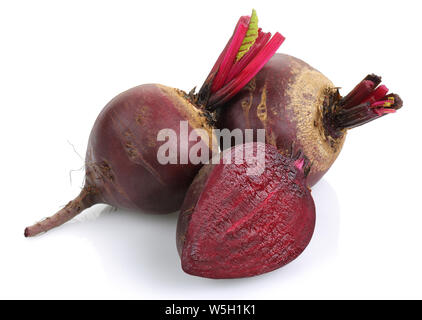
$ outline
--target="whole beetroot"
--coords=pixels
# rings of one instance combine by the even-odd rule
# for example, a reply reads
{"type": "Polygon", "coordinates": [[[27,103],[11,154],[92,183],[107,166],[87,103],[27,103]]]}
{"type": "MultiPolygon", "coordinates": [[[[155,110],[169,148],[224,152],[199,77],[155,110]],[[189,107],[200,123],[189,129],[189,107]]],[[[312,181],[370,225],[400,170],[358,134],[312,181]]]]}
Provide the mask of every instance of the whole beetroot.
{"type": "Polygon", "coordinates": [[[282,156],[275,147],[261,143],[246,143],[225,150],[218,164],[208,164],[201,169],[187,192],[178,221],[176,242],[183,270],[192,275],[211,278],[235,278],[252,276],[268,272],[281,267],[296,258],[305,248],[311,239],[315,224],[315,207],[310,191],[306,185],[306,176],[309,171],[307,161],[299,154],[294,158],[282,156]],[[257,161],[238,161],[235,159],[252,159],[244,154],[256,155],[257,161]],[[259,154],[263,155],[260,160],[259,154]]]}
{"type": "Polygon", "coordinates": [[[210,105],[217,106],[231,98],[255,75],[277,50],[284,39],[278,32],[271,38],[270,34],[257,29],[257,14],[253,11],[252,17],[244,16],[240,18],[232,36],[216,63],[198,94],[193,90],[188,94],[181,90],[157,84],[148,84],[135,87],[118,95],[108,103],[98,116],[90,135],[85,163],[86,175],[85,184],[80,194],[54,215],[25,229],[25,236],[30,237],[49,230],[66,222],[87,208],[98,203],[104,203],[119,207],[143,210],[153,213],[170,213],[179,209],[187,189],[203,163],[196,161],[199,155],[208,159],[218,151],[218,143],[212,130],[215,117],[213,113],[208,110],[210,105]],[[168,144],[177,144],[178,155],[174,162],[165,165],[159,160],[160,146],[157,140],[163,131],[175,133],[174,142],[165,134],[162,140],[169,139],[168,144]],[[191,141],[191,134],[194,130],[198,139],[191,141]],[[191,161],[192,152],[196,154],[195,161],[191,161]],[[186,132],[181,129],[184,125],[186,132]]]}
{"type": "Polygon", "coordinates": [[[345,97],[340,96],[338,88],[321,73],[304,62],[291,56],[283,54],[275,54],[260,72],[232,99],[221,108],[218,127],[232,130],[238,128],[243,129],[266,129],[266,143],[276,146],[281,153],[286,154],[293,143],[296,148],[303,150],[304,154],[313,163],[308,179],[309,186],[314,185],[327,171],[336,159],[343,145],[346,136],[347,130],[394,112],[402,106],[402,101],[397,94],[388,94],[388,89],[383,85],[379,85],[382,79],[375,75],[369,75],[363,80],[345,97]]]}

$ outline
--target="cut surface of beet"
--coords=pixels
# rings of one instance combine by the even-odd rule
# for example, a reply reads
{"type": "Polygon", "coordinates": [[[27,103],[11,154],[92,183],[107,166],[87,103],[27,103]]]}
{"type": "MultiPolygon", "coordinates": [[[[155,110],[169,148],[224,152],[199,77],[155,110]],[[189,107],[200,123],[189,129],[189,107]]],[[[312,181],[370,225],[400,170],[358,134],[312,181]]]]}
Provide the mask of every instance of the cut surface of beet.
{"type": "Polygon", "coordinates": [[[249,143],[226,150],[220,163],[207,165],[202,168],[189,189],[183,204],[179,218],[177,234],[177,247],[181,257],[183,271],[193,275],[211,278],[237,278],[257,275],[277,269],[295,259],[306,247],[312,236],[315,223],[315,205],[305,181],[304,163],[299,160],[285,157],[279,154],[276,148],[260,143],[249,143]],[[257,164],[224,164],[224,157],[234,158],[245,151],[265,153],[263,173],[256,175],[248,175],[248,169],[257,164]]]}

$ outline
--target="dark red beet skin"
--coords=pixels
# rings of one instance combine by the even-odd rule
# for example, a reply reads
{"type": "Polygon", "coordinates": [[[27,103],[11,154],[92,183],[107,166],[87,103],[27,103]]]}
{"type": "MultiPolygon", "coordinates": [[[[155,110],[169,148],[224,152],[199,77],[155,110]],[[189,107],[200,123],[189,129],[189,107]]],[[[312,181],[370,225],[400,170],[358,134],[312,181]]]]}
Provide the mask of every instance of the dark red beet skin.
{"type": "Polygon", "coordinates": [[[339,95],[338,88],[328,79],[324,75],[301,60],[285,54],[275,54],[256,76],[232,99],[221,108],[218,125],[219,129],[266,129],[266,143],[276,146],[281,153],[288,154],[293,146],[298,150],[303,150],[304,154],[312,162],[312,167],[308,179],[309,186],[314,185],[327,171],[336,159],[343,145],[347,130],[383,116],[388,113],[394,112],[402,106],[402,102],[399,96],[394,94],[387,94],[388,90],[384,85],[377,87],[381,83],[381,78],[374,75],[367,76],[350,94],[343,98],[339,95]]]}
{"type": "Polygon", "coordinates": [[[242,153],[244,148],[265,152],[265,168],[262,174],[253,176],[247,175],[248,164],[215,164],[205,165],[199,172],[188,191],[182,207],[177,229],[177,246],[181,260],[183,271],[193,275],[211,278],[235,278],[252,276],[268,272],[281,267],[296,258],[307,246],[312,236],[315,224],[315,207],[310,191],[306,186],[304,170],[300,161],[282,156],[273,146],[254,143],[248,143],[224,151],[224,156],[234,158],[236,153],[242,153]]]}
{"type": "MultiPolygon", "coordinates": [[[[164,128],[174,130],[180,140],[180,121],[187,121],[189,134],[193,129],[201,128],[209,133],[209,139],[198,139],[209,151],[209,155],[218,150],[218,146],[211,132],[208,115],[189,102],[185,97],[185,92],[158,84],[146,84],[128,90],[118,95],[107,104],[97,118],[90,135],[85,163],[86,169],[85,185],[78,197],[71,201],[55,215],[25,229],[25,236],[33,236],[62,224],[75,216],[85,209],[97,203],[105,203],[118,207],[145,211],[151,213],[169,213],[179,209],[186,191],[202,164],[160,164],[157,158],[158,150],[162,143],[157,141],[157,133],[164,128]]],[[[197,141],[188,141],[188,148],[180,150],[179,157],[186,155],[197,141]]]]}
{"type": "MultiPolygon", "coordinates": [[[[212,139],[211,128],[204,113],[191,104],[183,97],[183,93],[175,89],[155,84],[148,84],[133,88],[119,95],[108,104],[100,114],[93,127],[89,141],[86,159],[86,184],[96,188],[98,201],[120,207],[145,210],[149,212],[166,213],[178,210],[183,200],[186,191],[200,166],[191,164],[165,165],[160,164],[157,159],[158,150],[162,143],[157,140],[158,132],[164,128],[174,130],[180,140],[180,121],[188,121],[188,133],[197,128],[206,129],[212,139]]],[[[197,141],[188,141],[188,151],[197,141]]],[[[203,142],[212,147],[212,140],[203,142]]],[[[215,151],[219,148],[215,145],[215,151]]],[[[210,156],[212,151],[210,147],[210,156]]]]}

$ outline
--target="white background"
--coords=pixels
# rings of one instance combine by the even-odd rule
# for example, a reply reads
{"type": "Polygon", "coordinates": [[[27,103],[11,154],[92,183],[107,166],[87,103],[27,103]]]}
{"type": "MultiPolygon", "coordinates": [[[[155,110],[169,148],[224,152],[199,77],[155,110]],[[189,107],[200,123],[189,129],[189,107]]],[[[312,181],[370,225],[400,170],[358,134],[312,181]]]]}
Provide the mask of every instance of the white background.
{"type": "Polygon", "coordinates": [[[420,5],[418,1],[239,1],[209,1],[5,1],[0,3],[0,69],[1,147],[0,298],[88,298],[187,299],[396,298],[422,298],[422,276],[421,141],[421,39],[420,5]],[[83,159],[76,154],[71,145],[83,156],[92,124],[102,107],[116,94],[138,84],[156,82],[187,90],[200,85],[231,34],[239,15],[250,14],[251,8],[256,8],[264,31],[280,31],[287,39],[279,51],[299,57],[321,71],[346,93],[369,72],[381,74],[387,86],[402,96],[406,106],[397,113],[351,131],[339,159],[313,192],[317,208],[317,224],[313,239],[303,254],[284,268],[258,277],[235,280],[212,280],[193,277],[182,272],[175,245],[175,230],[177,215],[154,216],[121,210],[114,211],[105,205],[95,206],[69,223],[44,235],[31,239],[23,238],[23,227],[55,212],[77,194],[82,184],[83,171],[74,171],[70,183],[69,172],[83,167],[83,159]]]}

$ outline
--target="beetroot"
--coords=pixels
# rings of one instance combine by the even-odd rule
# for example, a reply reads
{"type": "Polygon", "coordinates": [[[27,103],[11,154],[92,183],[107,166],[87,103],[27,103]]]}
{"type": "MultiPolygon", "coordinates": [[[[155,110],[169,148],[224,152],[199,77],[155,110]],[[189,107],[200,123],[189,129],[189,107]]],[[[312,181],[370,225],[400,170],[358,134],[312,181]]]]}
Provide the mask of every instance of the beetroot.
{"type": "Polygon", "coordinates": [[[284,54],[276,54],[271,59],[250,83],[222,108],[218,128],[262,129],[266,130],[265,142],[276,146],[281,153],[286,153],[293,143],[297,149],[301,149],[312,164],[311,171],[308,178],[309,187],[314,185],[329,169],[337,157],[343,145],[346,136],[347,130],[394,112],[402,106],[402,101],[397,94],[388,94],[388,89],[383,85],[379,86],[381,78],[375,75],[369,75],[361,82],[343,99],[340,95],[338,89],[322,74],[301,60],[284,54]]]}
{"type": "Polygon", "coordinates": [[[248,143],[225,150],[219,163],[205,165],[200,171],[187,192],[180,214],[177,229],[177,246],[183,270],[192,275],[211,278],[233,278],[253,276],[277,269],[296,258],[307,246],[312,236],[315,224],[315,207],[310,191],[306,185],[306,176],[309,171],[308,162],[299,154],[291,159],[280,154],[275,147],[261,143],[248,143]],[[242,156],[244,152],[257,155],[259,153],[263,154],[262,163],[257,165],[263,170],[254,175],[247,171],[257,166],[256,162],[235,162],[236,157],[242,156]],[[223,159],[232,159],[228,165],[223,159]]]}
{"type": "Polygon", "coordinates": [[[179,209],[189,185],[202,164],[190,160],[191,150],[200,153],[205,149],[209,156],[218,151],[218,143],[212,129],[215,117],[209,110],[209,106],[217,106],[231,98],[256,74],[275,52],[284,39],[278,32],[271,38],[270,34],[258,30],[256,12],[250,16],[241,17],[232,36],[198,94],[192,91],[188,94],[183,91],[157,84],[150,84],[138,86],[120,94],[108,103],[98,117],[90,135],[85,163],[86,171],[85,185],[79,195],[53,216],[25,229],[25,236],[33,236],[62,224],[96,203],[106,203],[114,206],[148,211],[152,213],[169,213],[179,209]],[[160,152],[159,134],[163,130],[177,133],[176,142],[180,144],[179,153],[175,162],[164,164],[158,159],[160,152]],[[189,134],[194,130],[198,132],[199,141],[190,141],[189,134]],[[188,133],[182,136],[181,126],[187,126],[188,133]],[[192,149],[197,143],[202,144],[200,148],[192,149]]]}

